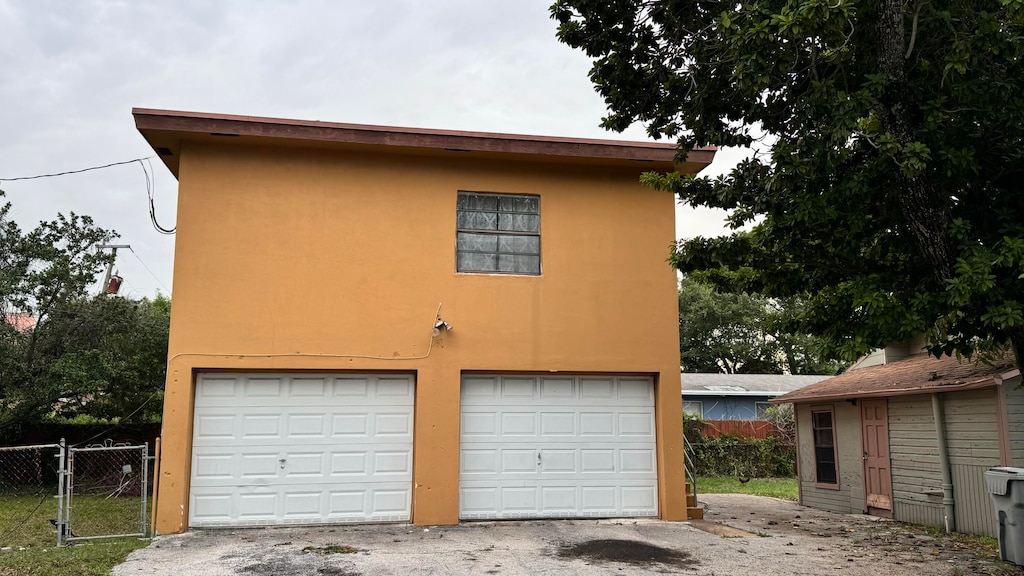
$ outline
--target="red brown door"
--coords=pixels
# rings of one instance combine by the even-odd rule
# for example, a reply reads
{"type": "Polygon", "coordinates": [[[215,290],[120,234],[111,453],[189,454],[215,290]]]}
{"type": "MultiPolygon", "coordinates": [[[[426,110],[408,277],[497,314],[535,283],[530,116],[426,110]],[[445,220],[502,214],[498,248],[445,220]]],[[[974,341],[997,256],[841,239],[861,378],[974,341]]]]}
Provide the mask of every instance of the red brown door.
{"type": "Polygon", "coordinates": [[[861,410],[865,495],[867,512],[875,515],[892,516],[892,493],[886,399],[860,400],[861,410]]]}

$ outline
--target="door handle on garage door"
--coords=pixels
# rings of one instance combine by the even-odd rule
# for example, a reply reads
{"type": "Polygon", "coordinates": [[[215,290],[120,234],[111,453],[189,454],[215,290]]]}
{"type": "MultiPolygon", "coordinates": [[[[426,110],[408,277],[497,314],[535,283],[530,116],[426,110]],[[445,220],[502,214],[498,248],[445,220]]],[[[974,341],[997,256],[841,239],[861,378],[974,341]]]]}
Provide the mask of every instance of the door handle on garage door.
{"type": "Polygon", "coordinates": [[[542,461],[541,451],[538,450],[537,453],[537,462],[538,466],[540,466],[542,461]]]}
{"type": "Polygon", "coordinates": [[[286,458],[280,458],[279,461],[280,469],[282,469],[283,470],[285,468],[286,458]]]}

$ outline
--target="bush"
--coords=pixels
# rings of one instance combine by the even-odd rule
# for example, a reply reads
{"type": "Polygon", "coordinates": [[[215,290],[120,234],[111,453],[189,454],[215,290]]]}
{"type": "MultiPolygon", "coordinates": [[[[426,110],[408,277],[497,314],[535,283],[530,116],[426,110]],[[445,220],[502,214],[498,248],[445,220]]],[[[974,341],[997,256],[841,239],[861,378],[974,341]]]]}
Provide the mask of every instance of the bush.
{"type": "Polygon", "coordinates": [[[691,442],[694,452],[694,461],[697,476],[737,476],[747,478],[791,477],[795,475],[795,467],[796,451],[794,446],[780,443],[773,437],[763,439],[751,438],[741,438],[729,435],[724,435],[718,438],[701,436],[696,442],[692,437],[691,442]]]}

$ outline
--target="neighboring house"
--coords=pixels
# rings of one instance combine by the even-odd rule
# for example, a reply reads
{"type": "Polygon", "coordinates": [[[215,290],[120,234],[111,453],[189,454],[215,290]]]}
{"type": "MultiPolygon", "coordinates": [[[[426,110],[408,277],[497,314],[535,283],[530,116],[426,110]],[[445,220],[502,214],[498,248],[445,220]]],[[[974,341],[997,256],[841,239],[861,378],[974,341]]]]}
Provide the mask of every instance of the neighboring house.
{"type": "Polygon", "coordinates": [[[156,529],[165,534],[198,527],[397,521],[428,525],[487,518],[656,516],[674,521],[686,518],[679,384],[676,273],[664,260],[674,236],[674,197],[637,183],[645,170],[696,172],[712,161],[714,150],[695,150],[679,165],[669,145],[353,125],[135,109],[136,126],[179,181],[172,310],[156,529]]]}
{"type": "Polygon", "coordinates": [[[684,413],[711,421],[740,421],[765,420],[765,410],[770,406],[769,401],[780,395],[816,383],[829,377],[822,375],[737,374],[707,373],[684,373],[680,374],[684,413]]]}
{"type": "Polygon", "coordinates": [[[37,323],[35,318],[31,313],[17,312],[12,313],[7,313],[4,318],[5,322],[19,332],[23,332],[35,327],[36,323],[37,323]]]}
{"type": "Polygon", "coordinates": [[[844,374],[776,398],[772,403],[793,402],[796,408],[800,501],[804,505],[840,513],[868,513],[908,522],[944,527],[962,532],[995,536],[996,523],[992,503],[985,486],[984,471],[993,466],[1024,466],[1024,397],[1020,373],[1009,357],[989,365],[948,357],[937,359],[921,351],[921,341],[889,347],[864,359],[844,374]]]}

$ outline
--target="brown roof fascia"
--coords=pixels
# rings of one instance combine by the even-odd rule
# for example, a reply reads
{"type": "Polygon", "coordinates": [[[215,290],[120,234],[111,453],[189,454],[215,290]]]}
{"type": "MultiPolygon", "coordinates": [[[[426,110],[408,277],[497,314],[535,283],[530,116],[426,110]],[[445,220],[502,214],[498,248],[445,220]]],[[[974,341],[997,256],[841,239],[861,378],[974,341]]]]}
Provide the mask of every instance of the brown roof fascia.
{"type": "MultiPolygon", "coordinates": [[[[149,135],[155,132],[223,136],[243,136],[260,138],[297,140],[459,151],[538,155],[577,158],[664,163],[673,163],[676,153],[675,145],[658,143],[443,130],[338,123],[138,108],[132,109],[137,129],[156,147],[149,135]]],[[[685,164],[705,166],[712,161],[717,148],[707,147],[691,150],[685,164]]]]}
{"type": "Polygon", "coordinates": [[[1002,384],[1002,379],[991,377],[982,380],[957,384],[916,387],[899,389],[871,390],[860,392],[820,395],[816,394],[804,395],[786,395],[770,399],[766,402],[776,404],[844,400],[862,398],[875,398],[938,393],[953,391],[964,391],[997,386],[1002,384]]]}
{"type": "Polygon", "coordinates": [[[897,389],[877,390],[839,394],[832,394],[822,395],[812,394],[800,395],[798,390],[791,393],[767,400],[769,403],[776,404],[805,402],[842,400],[858,398],[900,396],[937,393],[952,391],[963,391],[991,387],[1000,386],[1007,380],[1017,377],[1021,374],[1019,369],[1014,369],[1004,373],[974,381],[957,384],[944,384],[897,389]]]}

